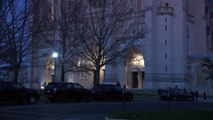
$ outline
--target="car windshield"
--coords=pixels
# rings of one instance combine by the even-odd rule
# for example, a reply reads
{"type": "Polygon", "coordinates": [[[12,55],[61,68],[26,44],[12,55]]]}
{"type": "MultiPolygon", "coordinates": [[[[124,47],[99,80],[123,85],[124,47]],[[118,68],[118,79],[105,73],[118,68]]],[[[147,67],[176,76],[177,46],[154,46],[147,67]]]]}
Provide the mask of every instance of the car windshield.
{"type": "Polygon", "coordinates": [[[67,84],[61,83],[51,83],[47,85],[46,88],[47,89],[60,88],[60,89],[68,87],[67,86],[67,84]]]}
{"type": "Polygon", "coordinates": [[[180,88],[179,93],[183,94],[187,94],[187,91],[185,89],[181,89],[180,88]]]}
{"type": "Polygon", "coordinates": [[[20,89],[24,87],[22,85],[17,83],[18,84],[13,84],[13,88],[20,89]]]}
{"type": "Polygon", "coordinates": [[[187,91],[184,89],[180,89],[176,88],[174,89],[170,89],[170,93],[175,94],[187,94],[187,91]]]}
{"type": "Polygon", "coordinates": [[[82,89],[83,87],[79,84],[73,84],[73,87],[77,89],[82,89]]]}

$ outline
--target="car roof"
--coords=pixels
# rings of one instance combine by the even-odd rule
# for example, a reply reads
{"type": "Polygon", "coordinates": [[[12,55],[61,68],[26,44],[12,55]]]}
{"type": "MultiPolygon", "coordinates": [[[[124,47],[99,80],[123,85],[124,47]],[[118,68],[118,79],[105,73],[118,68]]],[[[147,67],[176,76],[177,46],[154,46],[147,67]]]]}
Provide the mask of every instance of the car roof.
{"type": "Polygon", "coordinates": [[[0,81],[0,83],[9,83],[7,82],[11,83],[13,81],[0,81]]]}
{"type": "Polygon", "coordinates": [[[51,82],[47,84],[50,85],[51,84],[52,85],[65,84],[74,84],[70,82],[51,82]]]}
{"type": "Polygon", "coordinates": [[[10,81],[0,81],[0,83],[12,83],[10,84],[14,83],[21,84],[21,83],[10,81]]]}
{"type": "Polygon", "coordinates": [[[113,84],[97,84],[99,85],[94,85],[97,86],[117,86],[113,84]]]}
{"type": "Polygon", "coordinates": [[[98,84],[100,85],[96,85],[92,88],[97,88],[95,89],[100,88],[106,89],[109,88],[116,87],[116,85],[112,84],[98,84]]]}
{"type": "Polygon", "coordinates": [[[51,82],[50,84],[49,82],[47,86],[62,87],[62,86],[73,85],[81,85],[79,83],[65,82],[51,82]]]}

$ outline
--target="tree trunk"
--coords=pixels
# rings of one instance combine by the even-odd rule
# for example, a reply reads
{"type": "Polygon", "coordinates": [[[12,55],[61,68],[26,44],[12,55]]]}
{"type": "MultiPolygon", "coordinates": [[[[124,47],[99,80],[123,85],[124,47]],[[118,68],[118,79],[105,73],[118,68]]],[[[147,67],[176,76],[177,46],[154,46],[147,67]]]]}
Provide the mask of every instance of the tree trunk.
{"type": "Polygon", "coordinates": [[[13,82],[18,82],[19,72],[20,71],[16,70],[14,72],[14,78],[13,82]]]}
{"type": "Polygon", "coordinates": [[[66,47],[65,49],[66,44],[65,41],[66,38],[62,38],[62,43],[63,41],[62,46],[62,56],[61,61],[62,59],[61,63],[62,61],[61,66],[61,82],[64,82],[65,80],[65,69],[64,64],[65,60],[64,62],[65,58],[65,54],[66,50],[65,51],[66,47]]]}
{"type": "Polygon", "coordinates": [[[62,63],[61,68],[61,82],[65,82],[65,74],[64,65],[62,63]]]}
{"type": "Polygon", "coordinates": [[[100,69],[96,69],[94,72],[94,77],[95,75],[94,81],[94,85],[99,85],[100,83],[100,69]]]}
{"type": "Polygon", "coordinates": [[[14,73],[14,75],[13,82],[18,82],[19,74],[19,68],[15,68],[14,73]]]}

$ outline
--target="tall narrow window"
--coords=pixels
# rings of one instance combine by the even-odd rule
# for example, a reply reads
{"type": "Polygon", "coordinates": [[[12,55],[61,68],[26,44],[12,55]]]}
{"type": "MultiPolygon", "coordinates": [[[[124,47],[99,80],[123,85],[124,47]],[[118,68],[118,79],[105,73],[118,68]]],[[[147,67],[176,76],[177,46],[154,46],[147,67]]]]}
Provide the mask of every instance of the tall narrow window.
{"type": "Polygon", "coordinates": [[[167,66],[165,66],[165,72],[167,72],[167,66]]]}
{"type": "Polygon", "coordinates": [[[51,2],[51,19],[54,20],[55,14],[55,1],[53,0],[51,2]]]}
{"type": "Polygon", "coordinates": [[[137,6],[137,9],[138,11],[142,9],[142,4],[141,3],[142,1],[141,0],[137,0],[137,4],[136,2],[137,6]]]}
{"type": "Polygon", "coordinates": [[[165,45],[167,45],[167,40],[165,40],[165,45]]]}
{"type": "Polygon", "coordinates": [[[167,31],[167,25],[165,25],[165,31],[167,31]]]}
{"type": "Polygon", "coordinates": [[[167,23],[167,17],[165,17],[165,23],[167,23]]]}
{"type": "Polygon", "coordinates": [[[167,60],[167,53],[165,53],[165,57],[167,60]]]}

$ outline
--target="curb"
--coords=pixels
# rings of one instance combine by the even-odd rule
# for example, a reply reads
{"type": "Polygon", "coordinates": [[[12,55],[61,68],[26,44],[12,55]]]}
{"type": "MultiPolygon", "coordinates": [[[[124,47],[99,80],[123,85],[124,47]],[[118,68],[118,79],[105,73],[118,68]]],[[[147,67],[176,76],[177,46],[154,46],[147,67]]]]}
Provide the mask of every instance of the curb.
{"type": "Polygon", "coordinates": [[[106,115],[105,120],[127,120],[129,119],[125,119],[113,118],[108,118],[106,115]]]}

